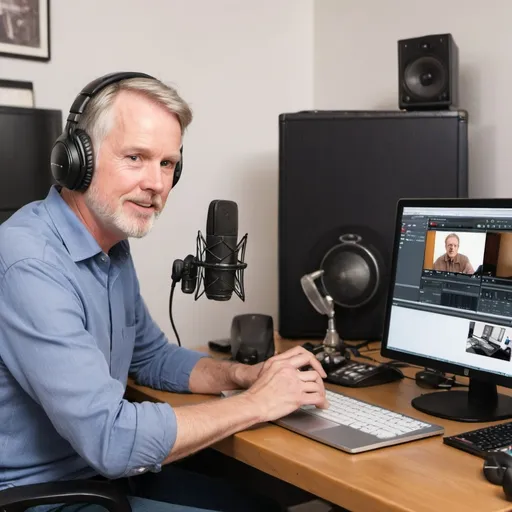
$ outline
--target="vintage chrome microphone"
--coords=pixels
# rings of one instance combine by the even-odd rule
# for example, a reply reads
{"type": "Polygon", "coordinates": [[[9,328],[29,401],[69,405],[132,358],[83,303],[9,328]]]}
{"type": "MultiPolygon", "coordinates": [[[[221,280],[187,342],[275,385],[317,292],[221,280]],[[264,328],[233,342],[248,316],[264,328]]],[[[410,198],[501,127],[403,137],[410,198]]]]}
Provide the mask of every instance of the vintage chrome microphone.
{"type": "Polygon", "coordinates": [[[323,341],[323,346],[327,352],[332,352],[338,350],[341,342],[339,335],[336,329],[335,321],[334,302],[330,295],[322,296],[314,280],[319,278],[324,274],[324,270],[318,270],[314,272],[301,277],[301,283],[304,293],[317,312],[328,316],[328,325],[325,337],[323,341]]]}

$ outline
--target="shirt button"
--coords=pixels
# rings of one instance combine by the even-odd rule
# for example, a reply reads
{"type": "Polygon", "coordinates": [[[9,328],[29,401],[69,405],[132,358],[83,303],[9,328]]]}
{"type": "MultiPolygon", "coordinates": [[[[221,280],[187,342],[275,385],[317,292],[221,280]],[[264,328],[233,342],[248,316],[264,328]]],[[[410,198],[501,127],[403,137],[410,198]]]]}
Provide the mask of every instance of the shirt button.
{"type": "Polygon", "coordinates": [[[147,471],[147,468],[141,467],[142,468],[138,468],[137,471],[136,469],[137,473],[143,473],[147,471]]]}

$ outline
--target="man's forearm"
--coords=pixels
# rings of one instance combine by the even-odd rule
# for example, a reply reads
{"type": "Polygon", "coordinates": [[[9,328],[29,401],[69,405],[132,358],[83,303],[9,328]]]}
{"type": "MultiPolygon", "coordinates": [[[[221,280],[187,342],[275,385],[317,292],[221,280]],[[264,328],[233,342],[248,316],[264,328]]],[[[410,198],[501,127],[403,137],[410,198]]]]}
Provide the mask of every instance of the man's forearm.
{"type": "Polygon", "coordinates": [[[245,365],[235,362],[223,360],[218,360],[210,358],[205,358],[198,361],[191,372],[189,383],[190,391],[194,393],[217,394],[224,390],[243,388],[248,387],[252,383],[248,379],[247,372],[256,371],[256,368],[249,368],[245,365]]]}
{"type": "Polygon", "coordinates": [[[173,448],[163,463],[166,464],[187,456],[235,433],[263,421],[263,413],[252,399],[244,394],[228,398],[216,400],[200,404],[175,408],[177,423],[177,436],[173,448]]]}

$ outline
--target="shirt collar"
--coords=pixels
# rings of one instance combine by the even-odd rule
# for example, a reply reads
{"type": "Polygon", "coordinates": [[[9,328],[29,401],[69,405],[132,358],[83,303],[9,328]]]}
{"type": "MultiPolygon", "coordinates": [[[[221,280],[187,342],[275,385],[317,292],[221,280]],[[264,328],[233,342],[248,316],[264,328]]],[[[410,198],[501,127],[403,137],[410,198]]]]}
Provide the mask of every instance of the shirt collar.
{"type": "MultiPolygon", "coordinates": [[[[75,263],[96,256],[103,251],[95,239],[85,226],[60,195],[60,187],[53,185],[44,201],[47,210],[66,248],[75,263]]],[[[112,248],[112,253],[124,257],[128,255],[128,245],[126,241],[123,241],[112,248]]]]}
{"type": "MultiPolygon", "coordinates": [[[[457,254],[453,260],[453,263],[460,263],[459,254],[457,254]]],[[[449,257],[447,253],[445,253],[445,261],[448,262],[452,261],[449,257]]]]}

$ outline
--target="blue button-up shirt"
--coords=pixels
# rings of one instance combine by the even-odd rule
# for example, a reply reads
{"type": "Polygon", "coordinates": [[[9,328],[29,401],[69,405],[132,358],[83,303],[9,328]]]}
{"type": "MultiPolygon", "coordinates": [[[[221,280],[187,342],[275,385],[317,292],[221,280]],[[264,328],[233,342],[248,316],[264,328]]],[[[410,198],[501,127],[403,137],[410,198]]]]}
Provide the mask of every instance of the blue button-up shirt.
{"type": "Polygon", "coordinates": [[[4,487],[70,478],[83,478],[97,474],[113,478],[159,470],[175,441],[177,429],[174,410],[166,403],[131,403],[123,398],[129,373],[141,384],[164,390],[188,392],[189,376],[198,359],[206,355],[170,343],[151,317],[143,300],[127,240],[116,244],[107,255],[64,201],[56,187],[52,187],[46,199],[26,205],[0,226],[0,489],[4,487]]]}

